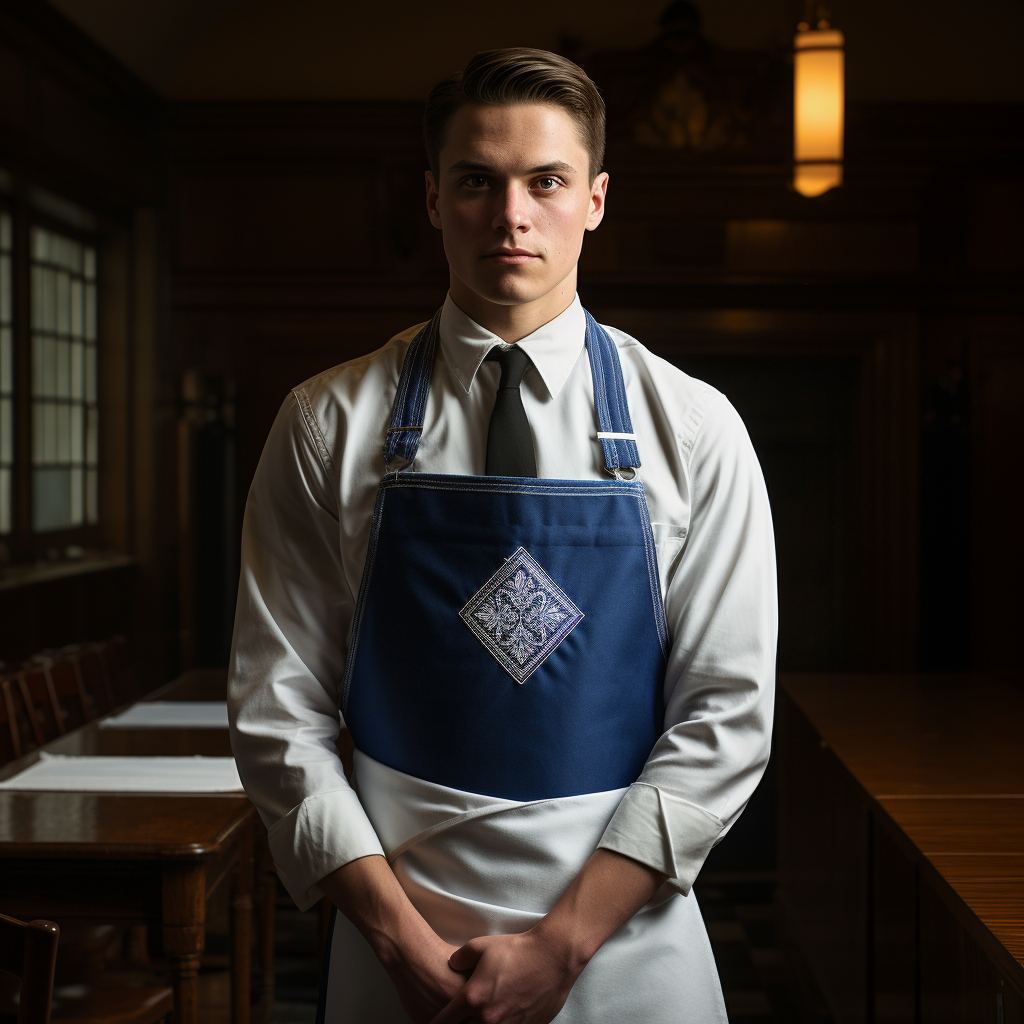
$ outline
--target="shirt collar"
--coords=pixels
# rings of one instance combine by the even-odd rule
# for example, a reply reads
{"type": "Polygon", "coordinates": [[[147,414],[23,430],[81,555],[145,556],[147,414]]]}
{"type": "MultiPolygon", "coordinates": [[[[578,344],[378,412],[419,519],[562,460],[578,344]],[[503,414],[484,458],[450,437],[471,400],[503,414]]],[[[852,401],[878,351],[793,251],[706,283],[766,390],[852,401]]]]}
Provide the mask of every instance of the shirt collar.
{"type": "MultiPolygon", "coordinates": [[[[584,346],[586,325],[584,310],[577,294],[570,306],[558,316],[517,343],[527,353],[552,397],[556,396],[566,381],[584,346]]],[[[440,325],[440,342],[446,358],[455,376],[467,393],[471,393],[477,372],[491,349],[504,343],[501,339],[475,322],[455,304],[449,293],[442,309],[440,325]]]]}

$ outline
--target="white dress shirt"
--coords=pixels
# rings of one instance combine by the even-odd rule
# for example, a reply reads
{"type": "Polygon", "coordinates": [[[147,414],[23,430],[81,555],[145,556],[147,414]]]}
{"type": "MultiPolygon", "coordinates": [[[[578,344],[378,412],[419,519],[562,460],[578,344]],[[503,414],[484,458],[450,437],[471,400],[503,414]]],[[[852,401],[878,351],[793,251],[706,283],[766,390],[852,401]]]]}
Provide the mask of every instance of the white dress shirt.
{"type": "MultiPolygon", "coordinates": [[[[379,841],[345,775],[335,746],[341,723],[338,705],[355,605],[366,556],[377,486],[384,471],[382,446],[405,352],[419,328],[414,326],[372,353],[326,371],[294,389],[276,418],[250,490],[243,527],[241,575],[229,681],[231,740],[243,785],[265,821],[278,873],[301,910],[320,899],[319,879],[354,859],[383,852],[379,841]]],[[[776,568],[770,509],[760,468],[741,418],[722,394],[666,362],[621,331],[606,327],[619,353],[657,550],[670,639],[664,694],[665,729],[636,783],[628,789],[599,844],[666,872],[674,888],[687,892],[708,852],[740,814],[763,773],[770,749],[777,628],[776,568]]],[[[584,350],[585,318],[578,296],[561,315],[517,343],[532,359],[520,389],[534,439],[538,477],[605,479],[589,360],[584,350]]],[[[500,370],[484,356],[502,340],[471,320],[447,297],[420,445],[412,472],[483,475],[488,427],[500,370]]]]}

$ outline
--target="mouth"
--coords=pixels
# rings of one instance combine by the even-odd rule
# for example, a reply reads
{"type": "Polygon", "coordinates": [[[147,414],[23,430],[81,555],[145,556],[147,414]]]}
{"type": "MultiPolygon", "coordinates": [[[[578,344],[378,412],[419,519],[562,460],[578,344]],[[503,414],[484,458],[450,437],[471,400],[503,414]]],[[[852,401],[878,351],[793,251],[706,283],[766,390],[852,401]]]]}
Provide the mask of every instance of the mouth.
{"type": "Polygon", "coordinates": [[[511,265],[526,263],[540,258],[538,254],[532,253],[527,250],[499,248],[485,255],[485,258],[502,264],[511,265]]]}

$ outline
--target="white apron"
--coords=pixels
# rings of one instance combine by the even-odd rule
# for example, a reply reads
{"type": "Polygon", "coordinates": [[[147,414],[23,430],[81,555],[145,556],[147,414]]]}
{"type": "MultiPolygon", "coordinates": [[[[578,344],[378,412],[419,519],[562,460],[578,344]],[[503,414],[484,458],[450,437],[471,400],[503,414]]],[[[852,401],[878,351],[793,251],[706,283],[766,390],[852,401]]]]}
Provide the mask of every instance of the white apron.
{"type": "MultiPolygon", "coordinates": [[[[479,935],[526,931],[551,909],[593,852],[625,789],[524,803],[476,795],[423,781],[390,768],[356,751],[354,784],[398,878],[416,908],[443,939],[458,946],[479,935]]],[[[579,978],[555,1022],[569,1024],[725,1024],[727,1018],[715,961],[693,891],[687,897],[666,887],[603,945],[579,978]]],[[[328,979],[323,1007],[325,1024],[410,1024],[391,980],[353,924],[336,913],[326,960],[328,979]]]]}

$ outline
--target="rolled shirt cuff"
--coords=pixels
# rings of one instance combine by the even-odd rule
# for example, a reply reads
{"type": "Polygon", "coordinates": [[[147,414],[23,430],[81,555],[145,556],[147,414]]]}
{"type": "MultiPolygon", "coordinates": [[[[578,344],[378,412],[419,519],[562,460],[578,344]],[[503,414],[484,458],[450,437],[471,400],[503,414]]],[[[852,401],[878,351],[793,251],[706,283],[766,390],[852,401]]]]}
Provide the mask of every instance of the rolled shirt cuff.
{"type": "Polygon", "coordinates": [[[309,797],[273,825],[268,832],[269,847],[280,879],[300,911],[308,910],[324,895],[317,883],[332,872],[352,861],[368,855],[383,854],[383,848],[354,790],[347,789],[320,793],[309,797]]]}
{"type": "Polygon", "coordinates": [[[669,876],[665,888],[687,895],[708,853],[725,828],[719,817],[706,809],[646,783],[636,782],[628,789],[603,834],[599,847],[617,852],[656,869],[669,876]]]}

